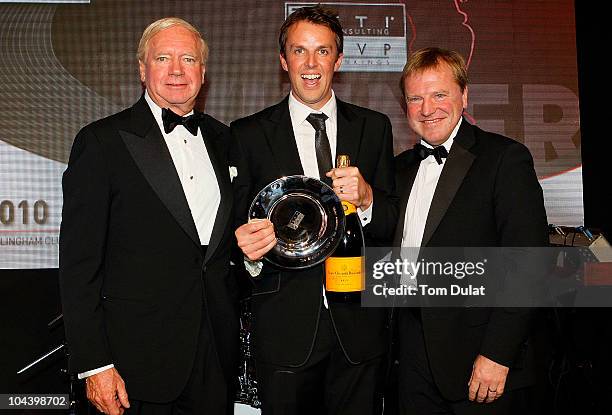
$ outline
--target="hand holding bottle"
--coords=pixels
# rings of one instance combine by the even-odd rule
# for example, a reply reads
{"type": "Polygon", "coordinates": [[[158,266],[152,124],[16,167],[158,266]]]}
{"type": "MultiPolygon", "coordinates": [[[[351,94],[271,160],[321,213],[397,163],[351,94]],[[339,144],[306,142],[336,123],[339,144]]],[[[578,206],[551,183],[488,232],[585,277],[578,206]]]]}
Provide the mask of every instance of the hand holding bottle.
{"type": "Polygon", "coordinates": [[[341,201],[347,201],[364,211],[372,204],[373,198],[372,188],[365,180],[357,167],[353,166],[347,167],[341,167],[340,165],[325,174],[333,180],[333,189],[341,201]]]}

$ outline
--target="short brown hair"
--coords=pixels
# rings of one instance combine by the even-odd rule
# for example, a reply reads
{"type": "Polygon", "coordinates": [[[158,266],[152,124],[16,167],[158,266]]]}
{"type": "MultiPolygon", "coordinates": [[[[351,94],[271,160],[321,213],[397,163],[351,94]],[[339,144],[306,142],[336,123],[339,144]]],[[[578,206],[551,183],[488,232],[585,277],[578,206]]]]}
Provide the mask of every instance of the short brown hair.
{"type": "Polygon", "coordinates": [[[341,24],[338,17],[338,13],[336,10],[319,5],[304,7],[297,9],[287,17],[280,29],[279,42],[280,54],[285,56],[285,50],[287,38],[287,32],[292,25],[302,21],[307,21],[311,23],[326,26],[335,34],[335,37],[338,54],[343,53],[343,32],[341,24]]]}
{"type": "Polygon", "coordinates": [[[405,94],[404,85],[406,78],[413,74],[420,73],[426,70],[436,68],[443,64],[447,64],[453,72],[454,79],[459,86],[462,93],[468,85],[468,79],[467,70],[464,58],[457,52],[450,50],[443,49],[435,47],[429,47],[417,50],[410,55],[404,68],[400,80],[400,89],[405,99],[405,94]]]}
{"type": "Polygon", "coordinates": [[[206,63],[208,57],[209,49],[207,44],[198,30],[192,25],[183,19],[176,17],[167,17],[158,20],[152,23],[144,30],[138,45],[137,57],[140,62],[144,62],[149,40],[160,32],[174,26],[179,26],[193,33],[200,42],[200,50],[202,63],[206,63]]]}

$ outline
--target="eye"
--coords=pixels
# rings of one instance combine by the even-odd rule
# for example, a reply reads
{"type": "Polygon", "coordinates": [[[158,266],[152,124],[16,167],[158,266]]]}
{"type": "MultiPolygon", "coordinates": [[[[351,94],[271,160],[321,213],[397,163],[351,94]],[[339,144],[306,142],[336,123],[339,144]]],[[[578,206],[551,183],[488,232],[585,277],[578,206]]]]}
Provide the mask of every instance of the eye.
{"type": "Polygon", "coordinates": [[[325,56],[329,54],[329,50],[325,49],[319,49],[319,54],[325,56]]]}
{"type": "Polygon", "coordinates": [[[442,100],[448,96],[444,93],[437,93],[434,95],[434,99],[438,101],[442,100]]]}
{"type": "Polygon", "coordinates": [[[422,101],[422,99],[421,97],[413,96],[407,96],[406,98],[406,102],[409,104],[414,104],[418,103],[422,101]]]}
{"type": "Polygon", "coordinates": [[[166,62],[170,59],[166,56],[158,56],[157,58],[156,56],[156,61],[161,62],[166,62]]]}
{"type": "Polygon", "coordinates": [[[184,57],[183,60],[187,63],[188,63],[192,64],[196,62],[196,59],[194,57],[186,56],[188,57],[184,57]]]}
{"type": "Polygon", "coordinates": [[[298,54],[302,54],[304,53],[304,49],[302,48],[295,48],[294,51],[294,53],[300,55],[298,54]]]}

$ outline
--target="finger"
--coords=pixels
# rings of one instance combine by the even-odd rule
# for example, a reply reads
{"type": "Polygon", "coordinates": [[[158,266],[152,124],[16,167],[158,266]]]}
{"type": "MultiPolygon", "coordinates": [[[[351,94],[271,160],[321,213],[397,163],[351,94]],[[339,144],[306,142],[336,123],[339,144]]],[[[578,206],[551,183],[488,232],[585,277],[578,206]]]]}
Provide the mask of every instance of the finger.
{"type": "Polygon", "coordinates": [[[107,405],[105,406],[108,408],[108,412],[106,412],[110,415],[121,415],[124,411],[124,409],[120,402],[118,395],[119,385],[117,385],[117,390],[112,396],[111,398],[110,395],[106,401],[105,401],[107,405]]]}
{"type": "Polygon", "coordinates": [[[246,232],[244,233],[240,233],[236,232],[237,242],[239,247],[243,249],[243,251],[251,245],[260,243],[261,245],[259,247],[263,246],[269,242],[269,239],[267,242],[263,243],[264,240],[274,237],[274,227],[270,224],[270,225],[251,233],[246,232]]]}
{"type": "Polygon", "coordinates": [[[333,176],[339,178],[355,176],[359,175],[359,171],[357,167],[351,166],[349,167],[337,168],[333,169],[333,176]]]}
{"type": "Polygon", "coordinates": [[[99,402],[99,404],[102,408],[104,413],[112,415],[117,415],[118,413],[118,409],[119,407],[116,400],[116,395],[112,393],[112,397],[110,394],[105,395],[99,402]]]}
{"type": "Polygon", "coordinates": [[[256,260],[260,259],[275,246],[277,242],[276,238],[275,237],[273,241],[272,241],[267,245],[265,247],[254,252],[250,255],[248,255],[250,260],[256,260]],[[253,258],[250,257],[253,256],[253,258]]]}
{"type": "Polygon", "coordinates": [[[254,233],[261,230],[269,228],[272,228],[273,226],[272,222],[268,219],[262,218],[251,218],[247,224],[243,225],[248,232],[250,233],[254,233]]]}
{"type": "Polygon", "coordinates": [[[117,387],[117,394],[119,401],[119,402],[123,407],[128,408],[130,407],[130,402],[129,404],[128,395],[125,386],[124,382],[120,382],[117,387]]]}
{"type": "Polygon", "coordinates": [[[344,180],[336,179],[334,181],[333,179],[332,185],[331,187],[335,190],[339,189],[345,186],[346,184],[344,180]]]}
{"type": "Polygon", "coordinates": [[[245,238],[237,244],[244,250],[251,252],[264,246],[268,244],[275,236],[273,229],[271,230],[261,230],[254,234],[249,237],[245,238]]]}
{"type": "Polygon", "coordinates": [[[494,401],[497,397],[497,395],[496,391],[493,391],[489,389],[487,392],[487,396],[485,400],[486,403],[490,403],[494,401]]]}
{"type": "Polygon", "coordinates": [[[488,387],[481,383],[479,386],[478,393],[477,391],[476,401],[480,403],[484,402],[487,397],[488,391],[488,387]]]}
{"type": "Polygon", "coordinates": [[[249,256],[252,255],[268,246],[272,242],[276,241],[276,237],[274,233],[272,233],[264,238],[257,241],[241,247],[245,255],[249,256]]]}
{"type": "Polygon", "coordinates": [[[342,200],[342,198],[349,194],[349,193],[348,189],[342,186],[338,186],[340,187],[334,187],[334,189],[333,189],[336,195],[342,200]]]}
{"type": "Polygon", "coordinates": [[[499,396],[501,396],[504,392],[505,391],[506,377],[504,377],[498,384],[496,388],[497,394],[499,396]]]}
{"type": "Polygon", "coordinates": [[[355,176],[345,176],[341,177],[338,177],[333,179],[332,183],[334,187],[345,186],[358,186],[359,182],[359,178],[355,176]]]}
{"type": "Polygon", "coordinates": [[[469,399],[470,401],[474,401],[476,399],[479,388],[479,382],[475,381],[472,381],[469,386],[469,395],[468,393],[469,399]]]}
{"type": "Polygon", "coordinates": [[[88,382],[88,398],[90,402],[94,405],[99,412],[103,413],[107,413],[107,409],[104,404],[103,400],[97,390],[94,386],[93,382],[88,382]]]}
{"type": "Polygon", "coordinates": [[[342,184],[344,185],[333,186],[333,190],[338,194],[351,194],[357,192],[358,192],[358,186],[351,184],[342,184]]]}
{"type": "Polygon", "coordinates": [[[112,408],[112,412],[109,414],[114,415],[124,415],[122,414],[126,411],[125,410],[123,406],[122,407],[118,399],[114,402],[116,402],[116,407],[112,408]]]}
{"type": "Polygon", "coordinates": [[[113,407],[111,407],[107,413],[110,415],[122,415],[124,410],[123,410],[122,406],[121,408],[118,404],[113,407]]]}
{"type": "Polygon", "coordinates": [[[89,402],[95,407],[98,412],[102,413],[104,412],[103,409],[94,397],[90,395],[87,396],[89,402]]]}
{"type": "Polygon", "coordinates": [[[247,237],[252,234],[264,229],[268,228],[273,227],[272,223],[266,219],[252,219],[247,223],[242,225],[236,229],[235,234],[237,238],[242,238],[247,237]]]}

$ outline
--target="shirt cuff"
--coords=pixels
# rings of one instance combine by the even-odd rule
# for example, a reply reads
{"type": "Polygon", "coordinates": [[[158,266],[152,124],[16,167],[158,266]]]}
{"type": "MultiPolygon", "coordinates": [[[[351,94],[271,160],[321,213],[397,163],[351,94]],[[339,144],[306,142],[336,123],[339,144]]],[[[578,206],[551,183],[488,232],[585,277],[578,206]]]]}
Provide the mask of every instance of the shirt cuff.
{"type": "Polygon", "coordinates": [[[361,210],[361,208],[357,208],[357,212],[361,222],[362,226],[363,227],[370,223],[372,219],[373,205],[373,201],[368,208],[364,211],[361,210]]]}
{"type": "Polygon", "coordinates": [[[83,379],[102,372],[108,369],[113,368],[114,368],[114,364],[110,364],[96,369],[91,370],[81,373],[78,374],[78,379],[83,379]]]}
{"type": "Polygon", "coordinates": [[[245,257],[244,260],[245,267],[251,276],[251,277],[255,277],[259,276],[261,272],[263,267],[263,263],[261,260],[255,261],[249,260],[249,259],[245,257]]]}

